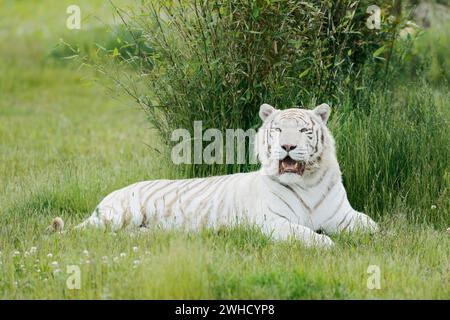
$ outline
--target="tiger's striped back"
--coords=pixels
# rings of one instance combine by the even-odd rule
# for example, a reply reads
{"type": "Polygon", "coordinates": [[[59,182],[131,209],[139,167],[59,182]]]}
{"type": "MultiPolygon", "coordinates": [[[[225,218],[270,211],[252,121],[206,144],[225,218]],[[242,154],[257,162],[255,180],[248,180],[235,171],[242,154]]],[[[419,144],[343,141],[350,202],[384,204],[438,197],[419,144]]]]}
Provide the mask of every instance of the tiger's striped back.
{"type": "Polygon", "coordinates": [[[254,173],[248,174],[238,174],[205,178],[177,180],[160,180],[139,182],[114,192],[101,201],[90,218],[82,226],[93,225],[103,227],[108,226],[115,230],[130,227],[143,227],[156,226],[166,228],[178,227],[189,229],[197,229],[203,227],[214,227],[220,225],[227,225],[237,222],[244,217],[243,213],[255,206],[251,203],[252,197],[241,190],[240,186],[250,185],[259,177],[254,173]]]}

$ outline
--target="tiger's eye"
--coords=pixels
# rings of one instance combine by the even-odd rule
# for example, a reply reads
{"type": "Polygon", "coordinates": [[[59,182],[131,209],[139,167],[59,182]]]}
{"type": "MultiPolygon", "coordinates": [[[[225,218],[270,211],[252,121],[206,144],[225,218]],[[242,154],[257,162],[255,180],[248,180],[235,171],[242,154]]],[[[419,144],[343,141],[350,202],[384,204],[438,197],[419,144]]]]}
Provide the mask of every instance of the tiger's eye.
{"type": "Polygon", "coordinates": [[[281,132],[281,129],[279,128],[275,128],[275,131],[280,132],[281,132]]]}
{"type": "Polygon", "coordinates": [[[307,128],[303,128],[299,131],[302,133],[306,132],[307,130],[307,128]]]}

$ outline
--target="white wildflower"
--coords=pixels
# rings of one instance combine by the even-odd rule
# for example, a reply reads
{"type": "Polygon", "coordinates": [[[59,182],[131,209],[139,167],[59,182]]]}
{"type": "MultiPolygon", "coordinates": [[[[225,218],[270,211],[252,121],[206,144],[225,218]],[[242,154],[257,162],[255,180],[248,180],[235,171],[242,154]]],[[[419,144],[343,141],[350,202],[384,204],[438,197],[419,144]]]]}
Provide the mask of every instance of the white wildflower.
{"type": "Polygon", "coordinates": [[[138,252],[138,248],[139,247],[135,246],[132,248],[133,252],[138,252]]]}
{"type": "Polygon", "coordinates": [[[53,256],[53,254],[52,253],[48,253],[47,256],[48,258],[52,258],[53,256]]]}

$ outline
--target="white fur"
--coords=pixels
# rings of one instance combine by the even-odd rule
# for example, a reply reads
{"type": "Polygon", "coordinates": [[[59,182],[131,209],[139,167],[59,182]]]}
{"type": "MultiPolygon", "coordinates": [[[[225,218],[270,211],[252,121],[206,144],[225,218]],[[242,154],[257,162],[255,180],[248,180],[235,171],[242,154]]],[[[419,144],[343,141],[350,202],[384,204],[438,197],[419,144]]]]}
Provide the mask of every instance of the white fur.
{"type": "Polygon", "coordinates": [[[266,104],[261,106],[260,114],[263,124],[258,132],[256,151],[261,162],[261,169],[255,172],[199,179],[179,180],[161,180],[140,182],[116,191],[107,196],[97,207],[93,214],[78,227],[92,226],[101,227],[109,226],[113,229],[144,226],[158,226],[164,228],[183,228],[191,230],[197,230],[202,227],[230,226],[236,223],[244,222],[257,224],[263,232],[281,240],[292,236],[308,246],[330,246],[334,243],[328,236],[319,234],[314,231],[321,229],[329,233],[354,230],[373,231],[377,229],[376,224],[366,215],[353,210],[347,199],[347,195],[341,180],[341,173],[336,157],[333,137],[326,126],[330,110],[329,105],[323,104],[314,110],[292,109],[281,111],[266,104]],[[292,173],[278,174],[279,159],[284,159],[288,154],[292,159],[307,162],[306,170],[302,176],[292,173]],[[287,143],[296,147],[288,152],[281,147],[287,143]],[[312,136],[309,132],[312,125],[315,129],[312,136]]]}

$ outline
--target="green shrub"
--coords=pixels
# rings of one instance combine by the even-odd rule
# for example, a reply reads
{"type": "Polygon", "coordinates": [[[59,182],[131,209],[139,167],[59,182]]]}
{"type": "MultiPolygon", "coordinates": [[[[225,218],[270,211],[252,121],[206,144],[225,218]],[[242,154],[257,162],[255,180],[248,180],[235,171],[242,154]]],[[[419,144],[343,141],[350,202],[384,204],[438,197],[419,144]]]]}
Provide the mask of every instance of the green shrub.
{"type": "MultiPolygon", "coordinates": [[[[369,30],[366,26],[366,9],[372,3],[368,1],[272,1],[227,0],[221,1],[144,1],[140,9],[132,13],[124,13],[119,10],[136,42],[142,41],[155,50],[151,53],[121,58],[133,66],[138,66],[136,78],[116,79],[147,111],[151,124],[158,129],[164,142],[171,146],[170,135],[175,128],[184,128],[193,131],[193,120],[203,120],[203,128],[217,128],[223,131],[227,128],[254,128],[259,124],[258,109],[264,101],[283,108],[299,105],[309,106],[316,102],[332,102],[344,92],[343,88],[349,84],[355,85],[361,75],[361,68],[369,58],[381,61],[383,49],[394,39],[397,21],[387,22],[391,0],[378,3],[384,10],[381,30],[369,30]],[[154,69],[142,68],[142,61],[152,60],[154,69]]],[[[246,166],[213,166],[189,165],[180,169],[188,175],[204,175],[245,170],[246,166]]]]}

